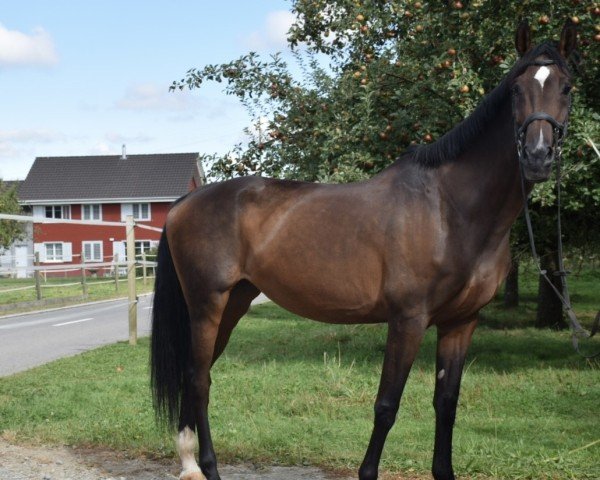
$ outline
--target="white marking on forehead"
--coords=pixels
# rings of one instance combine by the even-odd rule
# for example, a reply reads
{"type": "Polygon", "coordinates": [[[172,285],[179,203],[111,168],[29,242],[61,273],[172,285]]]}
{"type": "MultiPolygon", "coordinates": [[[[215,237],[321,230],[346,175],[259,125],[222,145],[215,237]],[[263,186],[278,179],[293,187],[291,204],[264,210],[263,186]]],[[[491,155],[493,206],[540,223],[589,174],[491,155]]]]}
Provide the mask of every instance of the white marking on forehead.
{"type": "Polygon", "coordinates": [[[545,66],[541,66],[533,77],[540,83],[540,84],[543,91],[544,84],[546,80],[549,76],[551,72],[549,68],[545,66]]]}
{"type": "Polygon", "coordinates": [[[438,373],[437,377],[439,381],[440,380],[443,378],[444,378],[445,374],[445,370],[443,369],[441,369],[438,373]]]}

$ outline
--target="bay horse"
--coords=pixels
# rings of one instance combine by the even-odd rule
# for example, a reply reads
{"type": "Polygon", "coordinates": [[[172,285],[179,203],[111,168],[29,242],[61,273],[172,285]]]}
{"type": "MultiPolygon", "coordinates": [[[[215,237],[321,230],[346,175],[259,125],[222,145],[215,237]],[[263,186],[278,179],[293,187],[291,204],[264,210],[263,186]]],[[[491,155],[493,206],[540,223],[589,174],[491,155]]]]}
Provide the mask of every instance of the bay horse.
{"type": "Polygon", "coordinates": [[[358,476],[360,480],[377,480],[379,462],[387,435],[395,421],[407,377],[427,327],[437,327],[436,382],[433,402],[436,420],[432,473],[436,480],[454,479],[451,456],[453,428],[465,355],[477,322],[478,311],[492,299],[509,269],[509,232],[523,205],[522,184],[528,193],[536,182],[546,181],[565,132],[570,106],[570,76],[566,60],[577,44],[575,26],[567,22],[558,41],[531,46],[529,25],[522,23],[516,31],[516,45],[520,57],[509,73],[468,117],[436,142],[411,150],[368,181],[341,185],[318,184],[254,177],[245,177],[203,186],[179,200],[169,213],[159,246],[151,344],[151,380],[157,414],[178,427],[177,444],[183,467],[181,480],[220,480],[209,426],[208,411],[211,367],[223,352],[234,328],[260,291],[290,312],[318,321],[341,324],[387,323],[388,331],[380,384],[375,401],[373,431],[358,476]],[[199,440],[199,467],[194,457],[195,431],[199,440]]]}

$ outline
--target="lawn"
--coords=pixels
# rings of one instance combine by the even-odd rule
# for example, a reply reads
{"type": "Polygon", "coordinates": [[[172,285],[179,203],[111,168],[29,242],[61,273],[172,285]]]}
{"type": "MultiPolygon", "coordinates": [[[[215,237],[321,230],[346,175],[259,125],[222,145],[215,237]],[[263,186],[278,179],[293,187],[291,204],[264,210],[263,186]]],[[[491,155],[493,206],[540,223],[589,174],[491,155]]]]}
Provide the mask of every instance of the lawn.
{"type": "MultiPolygon", "coordinates": [[[[66,277],[62,278],[49,278],[41,281],[42,289],[42,297],[51,301],[62,300],[61,304],[73,304],[85,301],[96,301],[127,296],[127,277],[120,278],[117,289],[114,279],[100,278],[87,278],[87,294],[84,298],[81,282],[81,277],[66,277]]],[[[44,309],[44,305],[38,305],[36,301],[36,293],[34,279],[13,279],[1,278],[0,283],[0,307],[2,315],[27,311],[44,309]]],[[[146,284],[139,278],[136,283],[137,295],[153,291],[154,278],[148,278],[146,284]]]]}
{"type": "MultiPolygon", "coordinates": [[[[271,304],[257,306],[240,322],[224,355],[214,367],[210,412],[216,449],[221,462],[250,462],[266,464],[309,464],[342,471],[356,471],[366,447],[372,424],[372,408],[379,378],[385,338],[384,326],[333,326],[307,321],[289,314],[271,304]]],[[[518,328],[500,330],[484,326],[477,330],[467,363],[455,432],[455,469],[460,478],[600,479],[600,428],[597,409],[600,398],[600,366],[574,355],[567,333],[518,328]]],[[[173,434],[155,426],[148,384],[148,341],[144,338],[137,347],[119,343],[0,380],[0,435],[11,441],[100,446],[157,456],[173,456],[173,434]]],[[[397,422],[386,445],[381,465],[387,479],[399,474],[425,474],[429,471],[432,453],[434,418],[432,403],[434,377],[435,332],[431,331],[426,337],[410,377],[397,422]]],[[[494,305],[486,315],[493,315],[501,307],[494,305]]]]}

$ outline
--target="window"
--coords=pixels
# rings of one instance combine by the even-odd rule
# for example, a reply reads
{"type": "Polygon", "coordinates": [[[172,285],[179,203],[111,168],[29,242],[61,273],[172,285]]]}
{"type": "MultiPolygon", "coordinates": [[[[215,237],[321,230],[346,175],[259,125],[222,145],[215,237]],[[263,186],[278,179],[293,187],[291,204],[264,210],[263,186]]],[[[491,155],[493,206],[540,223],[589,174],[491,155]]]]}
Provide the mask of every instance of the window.
{"type": "Polygon", "coordinates": [[[70,219],[70,205],[51,205],[45,207],[45,218],[64,219],[70,219]]]}
{"type": "Polygon", "coordinates": [[[149,251],[151,247],[151,242],[149,241],[136,241],[135,244],[135,252],[136,256],[138,256],[149,251]]]}
{"type": "Polygon", "coordinates": [[[133,204],[132,206],[133,210],[133,214],[134,220],[150,220],[150,205],[147,203],[141,203],[139,204],[133,204]]]}
{"type": "Polygon", "coordinates": [[[72,262],[73,259],[72,254],[72,242],[66,242],[52,241],[54,242],[38,243],[34,243],[34,252],[41,263],[42,262],[72,262]]]}
{"type": "Polygon", "coordinates": [[[82,252],[83,258],[85,262],[92,261],[101,262],[103,259],[103,245],[102,241],[83,241],[82,244],[82,252]]]}
{"type": "Polygon", "coordinates": [[[63,261],[63,243],[46,243],[45,246],[46,251],[45,260],[48,261],[63,261]]]}
{"type": "MultiPolygon", "coordinates": [[[[135,241],[135,254],[136,258],[140,257],[142,253],[146,253],[152,248],[153,244],[154,243],[148,240],[143,240],[141,241],[135,241]]],[[[126,259],[127,246],[127,242],[122,242],[123,248],[124,253],[125,251],[125,257],[126,259]]]]}
{"type": "Polygon", "coordinates": [[[89,205],[82,205],[82,220],[101,220],[102,216],[101,205],[97,204],[93,204],[89,205]]]}

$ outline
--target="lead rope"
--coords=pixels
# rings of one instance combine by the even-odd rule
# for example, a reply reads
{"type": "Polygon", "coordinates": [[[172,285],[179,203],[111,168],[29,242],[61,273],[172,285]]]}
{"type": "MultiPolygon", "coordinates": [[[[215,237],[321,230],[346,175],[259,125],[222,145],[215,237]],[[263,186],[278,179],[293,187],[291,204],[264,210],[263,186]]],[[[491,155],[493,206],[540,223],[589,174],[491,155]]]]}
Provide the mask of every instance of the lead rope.
{"type": "MultiPolygon", "coordinates": [[[[522,165],[520,161],[521,186],[524,202],[524,212],[527,228],[530,246],[534,260],[540,274],[550,286],[560,300],[570,322],[572,334],[572,340],[573,346],[579,355],[587,359],[591,359],[600,356],[600,352],[590,355],[586,355],[581,352],[579,346],[579,338],[591,338],[596,334],[600,326],[600,310],[596,316],[591,331],[587,332],[580,324],[572,308],[566,278],[568,272],[564,269],[562,239],[561,214],[561,164],[562,144],[563,134],[557,142],[556,149],[557,180],[557,223],[558,237],[557,241],[558,257],[558,270],[554,274],[560,277],[562,292],[558,290],[547,274],[547,271],[542,269],[540,259],[536,250],[531,219],[528,204],[528,196],[525,187],[524,174],[522,165]]],[[[560,133],[555,130],[555,138],[560,133]]]]}

